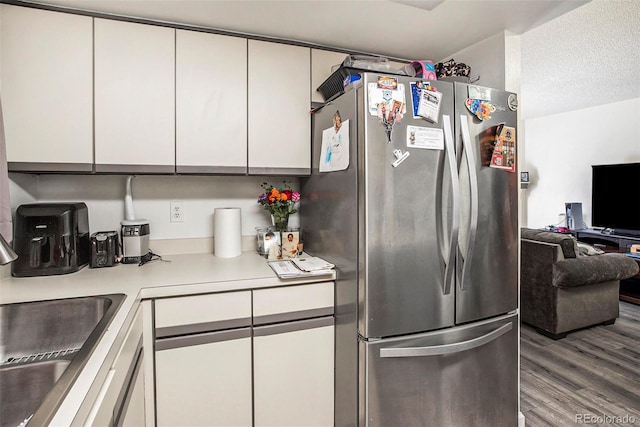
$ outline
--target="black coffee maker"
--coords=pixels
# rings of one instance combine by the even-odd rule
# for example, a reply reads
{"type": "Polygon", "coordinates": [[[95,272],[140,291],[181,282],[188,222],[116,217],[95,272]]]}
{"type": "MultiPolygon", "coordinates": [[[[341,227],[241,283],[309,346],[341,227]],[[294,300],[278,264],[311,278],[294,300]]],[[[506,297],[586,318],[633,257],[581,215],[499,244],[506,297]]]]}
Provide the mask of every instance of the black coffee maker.
{"type": "Polygon", "coordinates": [[[17,208],[14,229],[14,250],[18,255],[18,259],[12,263],[12,276],[23,277],[66,274],[77,271],[88,264],[90,256],[90,238],[87,207],[85,203],[38,203],[21,205],[17,208]]]}

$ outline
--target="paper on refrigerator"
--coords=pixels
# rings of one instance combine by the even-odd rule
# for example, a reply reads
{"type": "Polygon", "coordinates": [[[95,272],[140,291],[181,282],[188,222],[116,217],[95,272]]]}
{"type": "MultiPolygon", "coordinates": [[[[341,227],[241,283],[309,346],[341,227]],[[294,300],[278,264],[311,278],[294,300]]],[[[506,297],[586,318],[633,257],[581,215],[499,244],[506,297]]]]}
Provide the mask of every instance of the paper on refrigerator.
{"type": "Polygon", "coordinates": [[[349,165],[349,120],[341,122],[338,110],[334,116],[334,126],[323,131],[319,167],[319,172],[329,172],[343,170],[347,169],[349,165]]]}

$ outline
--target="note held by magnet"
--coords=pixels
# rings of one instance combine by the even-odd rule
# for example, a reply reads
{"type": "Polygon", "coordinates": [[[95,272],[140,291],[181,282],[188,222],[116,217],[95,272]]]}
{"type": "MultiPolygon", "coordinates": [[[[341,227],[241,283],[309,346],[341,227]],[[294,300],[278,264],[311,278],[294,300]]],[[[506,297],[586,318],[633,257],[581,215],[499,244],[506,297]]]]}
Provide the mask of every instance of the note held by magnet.
{"type": "Polygon", "coordinates": [[[444,150],[444,138],[443,129],[435,128],[412,126],[407,126],[407,147],[411,148],[415,148],[439,150],[444,150]]]}
{"type": "Polygon", "coordinates": [[[349,120],[342,122],[338,111],[333,116],[334,126],[323,131],[322,136],[322,142],[319,166],[319,172],[329,172],[343,170],[347,169],[349,165],[349,120]]]}

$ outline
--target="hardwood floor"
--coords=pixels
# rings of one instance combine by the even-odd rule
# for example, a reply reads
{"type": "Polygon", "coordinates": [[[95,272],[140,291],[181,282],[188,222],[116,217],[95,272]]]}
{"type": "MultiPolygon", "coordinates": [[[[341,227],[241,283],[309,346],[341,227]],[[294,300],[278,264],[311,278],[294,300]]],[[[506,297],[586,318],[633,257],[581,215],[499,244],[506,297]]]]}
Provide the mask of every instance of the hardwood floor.
{"type": "Polygon", "coordinates": [[[640,306],[620,301],[620,316],[613,325],[594,327],[571,333],[564,339],[554,341],[536,332],[533,328],[523,324],[521,330],[521,411],[525,417],[527,427],[548,426],[552,427],[573,426],[582,424],[593,425],[619,426],[640,425],[640,306]]]}

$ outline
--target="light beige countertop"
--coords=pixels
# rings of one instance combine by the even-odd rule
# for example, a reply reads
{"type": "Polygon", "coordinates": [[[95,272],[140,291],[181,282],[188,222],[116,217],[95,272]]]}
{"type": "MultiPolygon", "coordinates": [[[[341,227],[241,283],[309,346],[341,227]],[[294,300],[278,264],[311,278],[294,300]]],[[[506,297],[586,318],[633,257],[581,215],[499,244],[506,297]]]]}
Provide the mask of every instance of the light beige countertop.
{"type": "MultiPolygon", "coordinates": [[[[220,258],[208,253],[170,255],[162,257],[164,261],[155,260],[142,266],[135,264],[118,264],[114,267],[94,268],[85,267],[78,272],[62,275],[21,278],[9,277],[0,282],[0,304],[116,293],[123,293],[130,297],[138,296],[142,299],[190,294],[217,292],[275,286],[282,286],[320,281],[323,277],[317,277],[298,279],[280,279],[268,265],[266,259],[260,256],[254,251],[244,251],[241,256],[233,258],[220,258]]],[[[332,275],[324,277],[325,280],[334,280],[332,275]]]]}
{"type": "Polygon", "coordinates": [[[331,280],[335,280],[335,274],[282,280],[278,277],[269,266],[266,259],[253,251],[246,251],[236,258],[219,258],[210,253],[184,254],[162,256],[164,261],[156,260],[141,266],[134,264],[118,264],[114,267],[94,268],[85,267],[78,272],[62,275],[23,278],[9,277],[0,280],[0,304],[108,294],[126,294],[125,298],[109,326],[57,412],[50,425],[70,425],[93,384],[100,381],[99,374],[105,370],[100,368],[105,364],[109,364],[108,355],[113,354],[112,347],[119,345],[123,334],[130,326],[139,302],[145,299],[199,294],[292,285],[331,280]]]}

